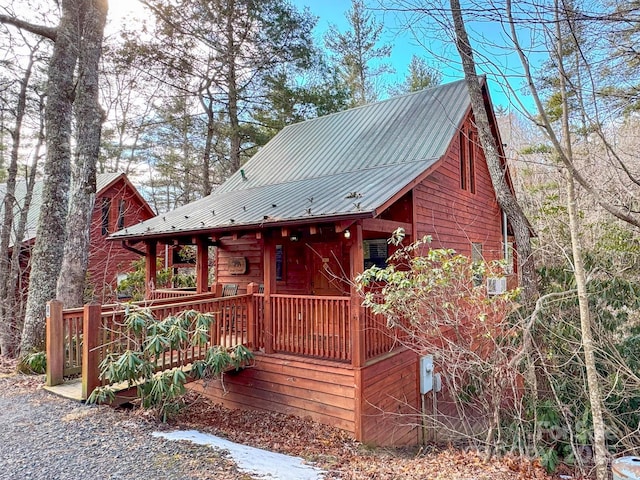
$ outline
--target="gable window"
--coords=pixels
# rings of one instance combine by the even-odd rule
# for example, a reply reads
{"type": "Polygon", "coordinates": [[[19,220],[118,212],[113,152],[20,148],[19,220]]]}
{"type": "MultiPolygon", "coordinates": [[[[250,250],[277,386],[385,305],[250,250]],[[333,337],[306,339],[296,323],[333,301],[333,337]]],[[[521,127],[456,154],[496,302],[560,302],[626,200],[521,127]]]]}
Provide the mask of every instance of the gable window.
{"type": "Polygon", "coordinates": [[[469,174],[469,191],[474,194],[476,193],[475,178],[475,159],[476,137],[477,137],[475,133],[469,130],[468,139],[468,152],[469,174]]]}
{"type": "Polygon", "coordinates": [[[101,211],[101,231],[102,235],[107,235],[109,232],[109,224],[110,214],[111,198],[102,198],[101,211]]]}
{"type": "Polygon", "coordinates": [[[467,187],[467,173],[466,150],[467,146],[466,137],[462,129],[459,134],[459,143],[460,165],[460,188],[466,191],[467,187]]]}
{"type": "Polygon", "coordinates": [[[122,230],[125,226],[125,211],[126,203],[124,199],[120,200],[118,208],[117,230],[122,230]]]}

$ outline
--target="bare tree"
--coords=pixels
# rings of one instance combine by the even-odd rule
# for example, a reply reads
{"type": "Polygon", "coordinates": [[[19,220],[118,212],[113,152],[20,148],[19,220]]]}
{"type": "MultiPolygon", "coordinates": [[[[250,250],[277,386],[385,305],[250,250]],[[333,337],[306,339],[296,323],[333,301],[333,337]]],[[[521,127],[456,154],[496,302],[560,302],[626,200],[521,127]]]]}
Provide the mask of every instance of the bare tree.
{"type": "Polygon", "coordinates": [[[67,233],[62,264],[57,284],[57,297],[67,307],[75,307],[83,305],[90,239],[90,226],[96,191],[96,170],[100,147],[100,137],[102,125],[102,112],[99,102],[99,66],[102,49],[102,43],[108,8],[106,0],[92,0],[85,6],[84,21],[82,27],[78,60],[78,83],[74,106],[77,128],[77,144],[72,175],[72,194],[66,229],[67,233]]]}
{"type": "MultiPolygon", "coordinates": [[[[74,75],[79,55],[85,68],[95,64],[96,70],[100,50],[95,51],[95,35],[102,35],[99,25],[104,23],[101,16],[106,17],[107,5],[106,0],[62,0],[60,4],[61,16],[57,27],[53,28],[36,25],[14,17],[0,16],[0,22],[12,25],[53,40],[54,46],[48,70],[47,102],[45,112],[47,157],[45,163],[42,205],[36,235],[36,241],[32,254],[28,297],[19,354],[23,356],[42,346],[44,339],[45,303],[56,296],[56,283],[61,268],[66,236],[66,224],[70,183],[73,103],[76,94],[80,97],[86,94],[88,99],[80,102],[85,106],[93,104],[92,88],[97,96],[97,84],[93,73],[80,69],[82,77],[77,79],[79,88],[76,92],[76,79],[74,75]],[[81,50],[82,39],[86,28],[89,35],[88,50],[81,50]],[[98,15],[97,23],[92,24],[94,15],[98,15]]],[[[84,118],[80,115],[78,141],[87,141],[87,135],[95,134],[96,123],[95,118],[84,118]]],[[[89,161],[88,153],[94,150],[93,144],[88,146],[77,144],[81,159],[89,161]]],[[[95,173],[96,151],[91,170],[95,173]]]]}
{"type": "Polygon", "coordinates": [[[473,51],[467,34],[459,0],[450,0],[451,13],[454,24],[456,46],[460,55],[480,141],[484,151],[492,181],[499,205],[507,215],[514,231],[518,253],[518,266],[520,282],[523,288],[523,295],[525,302],[533,302],[537,296],[536,278],[535,269],[530,240],[531,232],[529,223],[507,181],[506,161],[500,157],[500,152],[489,122],[489,117],[482,91],[482,85],[476,71],[473,51]]]}
{"type": "MultiPolygon", "coordinates": [[[[7,179],[2,206],[2,224],[0,232],[0,270],[0,352],[4,355],[13,356],[16,345],[15,323],[12,319],[12,306],[8,301],[15,296],[15,292],[9,288],[9,283],[11,267],[11,261],[8,253],[10,249],[11,236],[14,226],[14,217],[17,210],[16,195],[16,185],[18,174],[18,168],[19,152],[22,147],[23,121],[27,111],[27,91],[31,84],[31,79],[40,42],[30,45],[28,41],[24,43],[29,47],[28,60],[24,69],[23,75],[19,82],[19,88],[15,110],[15,119],[13,127],[10,129],[11,143],[10,159],[7,171],[7,179]]],[[[14,245],[14,256],[18,255],[20,239],[14,245]]]]}

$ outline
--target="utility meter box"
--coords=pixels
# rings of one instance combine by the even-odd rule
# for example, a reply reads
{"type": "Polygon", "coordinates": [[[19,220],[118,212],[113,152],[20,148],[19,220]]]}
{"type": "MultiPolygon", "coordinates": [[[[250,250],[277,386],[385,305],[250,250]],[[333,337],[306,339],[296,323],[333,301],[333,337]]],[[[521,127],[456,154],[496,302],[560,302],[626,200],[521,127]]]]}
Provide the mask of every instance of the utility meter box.
{"type": "Polygon", "coordinates": [[[433,355],[427,355],[420,358],[419,366],[420,376],[420,393],[423,395],[433,390],[434,383],[433,362],[433,355]]]}

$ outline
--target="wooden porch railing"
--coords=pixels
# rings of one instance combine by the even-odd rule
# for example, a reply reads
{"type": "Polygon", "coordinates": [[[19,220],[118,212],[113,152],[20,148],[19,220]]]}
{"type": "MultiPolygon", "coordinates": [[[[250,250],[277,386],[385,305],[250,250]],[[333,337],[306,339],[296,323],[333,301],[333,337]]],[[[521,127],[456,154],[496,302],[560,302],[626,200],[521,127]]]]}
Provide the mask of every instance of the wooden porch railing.
{"type": "MultiPolygon", "coordinates": [[[[352,361],[353,349],[350,323],[352,314],[350,297],[338,296],[316,296],[275,294],[270,296],[272,317],[270,325],[266,325],[264,314],[264,294],[258,293],[227,297],[214,297],[213,292],[176,298],[158,299],[136,305],[147,307],[158,321],[189,309],[216,314],[216,321],[211,332],[211,344],[230,347],[241,343],[250,348],[265,350],[269,341],[274,352],[287,353],[344,362],[352,361]]],[[[47,385],[61,384],[64,377],[82,372],[87,394],[98,385],[98,365],[115,346],[126,347],[130,342],[124,328],[125,305],[89,305],[81,309],[62,310],[58,302],[50,302],[50,314],[47,320],[47,354],[48,362],[47,385]]],[[[398,344],[393,332],[389,329],[383,316],[372,314],[369,309],[362,309],[364,333],[364,356],[367,361],[389,352],[398,344]]],[[[186,364],[203,357],[208,346],[201,348],[192,348],[185,352],[167,352],[163,369],[186,364]]]]}
{"type": "Polygon", "coordinates": [[[172,299],[188,297],[198,295],[194,289],[188,289],[157,289],[152,292],[152,297],[154,300],[163,299],[172,299]]]}
{"type": "MultiPolygon", "coordinates": [[[[352,352],[350,334],[350,297],[334,296],[316,296],[275,294],[270,296],[272,319],[271,331],[273,335],[272,345],[275,352],[303,355],[341,361],[350,361],[352,352]]],[[[256,294],[255,309],[256,307],[257,341],[259,347],[264,348],[267,340],[264,333],[267,330],[263,313],[264,294],[256,294]]]]}
{"type": "Polygon", "coordinates": [[[365,360],[372,359],[390,352],[396,346],[398,346],[398,341],[396,337],[396,331],[387,327],[387,320],[382,314],[375,314],[368,308],[363,308],[365,335],[365,360]]]}
{"type": "MultiPolygon", "coordinates": [[[[47,385],[62,384],[64,376],[82,372],[83,382],[83,399],[87,397],[95,387],[100,386],[99,373],[99,364],[109,353],[122,348],[133,347],[132,339],[128,336],[124,326],[125,308],[112,306],[88,305],[81,309],[61,310],[59,302],[49,302],[49,315],[47,319],[47,354],[48,362],[47,385]]],[[[211,344],[231,347],[241,343],[250,348],[255,348],[255,324],[252,310],[253,302],[252,295],[216,298],[211,293],[200,295],[198,299],[193,296],[179,301],[161,302],[147,307],[156,319],[163,319],[170,315],[176,315],[186,310],[194,310],[215,315],[216,320],[210,333],[210,344],[200,347],[192,347],[178,351],[166,351],[159,369],[166,369],[187,364],[204,357],[207,349],[211,344]]]]}

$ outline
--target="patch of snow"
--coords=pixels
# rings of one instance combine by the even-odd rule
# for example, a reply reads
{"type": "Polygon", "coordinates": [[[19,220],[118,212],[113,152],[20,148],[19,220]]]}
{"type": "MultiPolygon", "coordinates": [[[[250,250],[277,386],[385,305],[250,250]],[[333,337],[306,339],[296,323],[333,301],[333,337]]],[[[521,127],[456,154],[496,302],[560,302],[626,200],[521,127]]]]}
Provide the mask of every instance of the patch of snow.
{"type": "Polygon", "coordinates": [[[206,445],[228,451],[240,470],[262,478],[276,480],[321,480],[326,472],[318,468],[303,463],[301,458],[268,451],[236,443],[208,434],[193,430],[182,431],[177,430],[172,432],[153,432],[152,435],[170,440],[186,440],[201,445],[206,445]]]}

